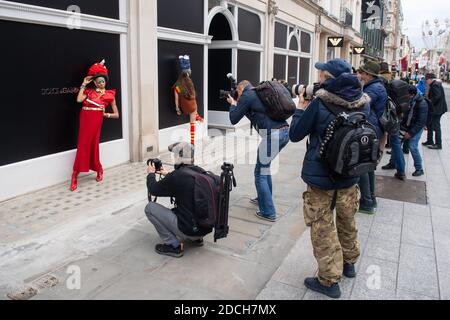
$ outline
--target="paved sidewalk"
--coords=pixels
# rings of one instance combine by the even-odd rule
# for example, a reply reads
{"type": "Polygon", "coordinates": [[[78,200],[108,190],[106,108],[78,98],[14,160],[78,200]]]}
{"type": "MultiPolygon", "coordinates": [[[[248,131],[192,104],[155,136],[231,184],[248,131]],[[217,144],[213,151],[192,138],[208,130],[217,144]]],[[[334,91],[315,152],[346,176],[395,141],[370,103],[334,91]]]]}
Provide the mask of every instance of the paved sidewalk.
{"type": "MultiPolygon", "coordinates": [[[[359,240],[361,244],[362,254],[357,266],[358,276],[352,280],[344,278],[341,284],[342,299],[422,300],[435,299],[450,299],[450,137],[450,117],[448,113],[442,118],[444,144],[442,152],[423,148],[423,154],[426,176],[414,179],[411,175],[414,171],[412,157],[408,156],[407,177],[411,179],[425,181],[427,185],[428,205],[421,205],[384,199],[379,199],[379,207],[375,216],[357,214],[357,223],[359,230],[359,240]]],[[[304,278],[316,275],[317,265],[312,253],[309,231],[304,233],[295,246],[263,290],[257,297],[262,300],[269,299],[319,300],[328,298],[306,289],[303,284],[304,278]]],[[[385,172],[378,170],[377,175],[394,175],[392,171],[385,172]]],[[[405,182],[405,189],[398,192],[406,192],[409,183],[405,182]]],[[[382,166],[388,162],[388,158],[384,157],[382,166]]]]}
{"type": "MultiPolygon", "coordinates": [[[[210,235],[204,248],[191,248],[187,245],[185,255],[181,260],[158,255],[154,251],[154,246],[160,241],[155,230],[145,217],[144,210],[146,205],[145,164],[130,164],[107,170],[103,184],[97,184],[93,175],[81,179],[79,189],[74,193],[67,191],[68,185],[61,185],[0,204],[0,299],[6,299],[6,294],[38,289],[32,299],[254,299],[264,287],[304,231],[304,224],[299,212],[298,198],[304,188],[298,181],[300,158],[291,156],[304,154],[304,146],[291,144],[282,153],[280,161],[282,168],[274,177],[274,192],[280,220],[275,224],[259,220],[254,214],[257,208],[248,202],[255,194],[253,172],[254,164],[237,164],[235,173],[239,186],[232,192],[230,206],[230,223],[231,231],[228,238],[215,244],[210,235]],[[72,270],[81,270],[81,290],[69,290],[72,270]]],[[[218,173],[218,166],[226,157],[234,163],[238,163],[231,150],[253,162],[256,158],[257,140],[253,137],[249,141],[212,139],[207,145],[199,161],[204,159],[210,164],[205,167],[218,173]],[[221,151],[224,145],[227,149],[224,157],[221,151]]],[[[161,157],[166,164],[171,161],[169,153],[161,157]]],[[[160,199],[160,203],[169,205],[168,199],[160,199]]]]}

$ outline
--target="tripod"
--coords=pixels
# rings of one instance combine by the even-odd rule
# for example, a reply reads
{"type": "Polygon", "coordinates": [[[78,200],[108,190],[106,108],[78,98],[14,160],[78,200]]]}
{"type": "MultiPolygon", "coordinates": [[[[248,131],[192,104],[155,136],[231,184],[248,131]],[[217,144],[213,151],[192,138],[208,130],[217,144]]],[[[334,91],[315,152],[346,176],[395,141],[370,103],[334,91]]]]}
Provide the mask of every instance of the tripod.
{"type": "Polygon", "coordinates": [[[229,232],[228,219],[229,207],[230,193],[234,187],[238,186],[237,185],[233,170],[234,170],[234,164],[224,163],[222,167],[222,173],[220,179],[219,207],[217,208],[219,209],[217,222],[215,228],[214,241],[216,242],[220,239],[226,238],[229,232]]]}

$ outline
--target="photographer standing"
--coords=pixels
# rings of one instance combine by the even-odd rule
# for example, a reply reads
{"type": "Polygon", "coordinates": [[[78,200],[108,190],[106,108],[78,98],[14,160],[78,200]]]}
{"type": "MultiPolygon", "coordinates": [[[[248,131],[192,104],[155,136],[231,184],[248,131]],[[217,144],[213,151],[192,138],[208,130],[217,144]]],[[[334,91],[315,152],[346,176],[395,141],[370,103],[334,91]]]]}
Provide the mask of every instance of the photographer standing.
{"type": "Polygon", "coordinates": [[[262,141],[259,146],[258,151],[257,161],[254,174],[255,176],[255,183],[258,197],[251,202],[259,204],[259,211],[255,212],[258,218],[272,222],[276,222],[277,218],[276,209],[273,202],[273,191],[271,171],[271,162],[276,158],[279,153],[289,142],[289,124],[285,121],[276,121],[270,118],[266,113],[266,107],[260,99],[250,82],[245,80],[238,84],[237,89],[237,101],[229,95],[227,100],[230,105],[230,120],[233,125],[239,123],[244,116],[250,120],[253,126],[262,137],[262,141]]]}
{"type": "Polygon", "coordinates": [[[355,219],[355,215],[358,210],[360,198],[360,193],[358,185],[359,177],[334,177],[330,169],[321,158],[320,151],[322,142],[325,137],[327,128],[336,118],[331,109],[337,108],[351,112],[361,112],[368,116],[370,111],[369,102],[370,98],[363,92],[357,76],[352,74],[352,66],[343,59],[335,59],[325,63],[318,63],[314,66],[320,71],[320,81],[322,89],[316,93],[316,98],[311,102],[304,100],[304,89],[300,96],[299,104],[293,119],[290,134],[291,142],[299,142],[309,135],[309,141],[303,165],[302,177],[308,186],[303,196],[304,202],[304,214],[306,225],[311,227],[311,237],[314,253],[319,268],[318,277],[305,279],[305,286],[311,290],[324,294],[332,298],[339,298],[341,294],[339,283],[343,274],[347,277],[352,278],[356,276],[355,265],[360,255],[360,250],[355,219]],[[336,227],[334,221],[334,206],[336,210],[336,227]]]}
{"type": "Polygon", "coordinates": [[[194,180],[189,172],[186,172],[185,168],[204,170],[193,165],[193,146],[187,143],[181,143],[168,149],[175,154],[175,170],[169,174],[163,167],[158,173],[152,164],[148,168],[147,186],[149,194],[158,197],[171,197],[175,199],[176,203],[176,207],[172,210],[154,202],[150,202],[147,206],[145,210],[146,215],[157,231],[163,243],[156,245],[155,249],[158,254],[179,258],[183,256],[184,252],[182,245],[183,240],[189,240],[196,246],[203,246],[203,237],[212,232],[212,228],[206,228],[198,226],[194,214],[194,180]],[[156,180],[156,173],[161,174],[165,178],[158,182],[156,180]]]}

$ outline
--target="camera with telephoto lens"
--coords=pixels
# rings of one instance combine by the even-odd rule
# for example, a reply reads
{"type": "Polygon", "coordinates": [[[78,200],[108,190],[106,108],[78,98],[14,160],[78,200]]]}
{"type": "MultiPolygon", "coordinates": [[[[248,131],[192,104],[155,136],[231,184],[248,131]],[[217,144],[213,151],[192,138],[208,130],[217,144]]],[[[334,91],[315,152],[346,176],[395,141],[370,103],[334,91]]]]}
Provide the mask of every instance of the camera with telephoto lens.
{"type": "Polygon", "coordinates": [[[319,83],[315,83],[310,85],[299,84],[293,85],[290,89],[290,91],[293,97],[297,97],[300,96],[302,90],[305,89],[304,95],[304,99],[307,100],[312,100],[317,92],[321,89],[321,84],[319,83]]]}
{"type": "Polygon", "coordinates": [[[219,95],[219,99],[221,100],[225,100],[225,102],[228,98],[228,96],[230,96],[235,100],[237,100],[238,99],[237,84],[238,86],[237,81],[231,73],[230,72],[227,76],[227,77],[231,83],[230,89],[229,91],[225,90],[220,90],[219,95]]]}
{"type": "Polygon", "coordinates": [[[149,159],[147,162],[147,166],[149,166],[151,165],[155,167],[155,171],[158,172],[160,172],[162,169],[162,164],[161,160],[156,158],[157,159],[149,159]]]}

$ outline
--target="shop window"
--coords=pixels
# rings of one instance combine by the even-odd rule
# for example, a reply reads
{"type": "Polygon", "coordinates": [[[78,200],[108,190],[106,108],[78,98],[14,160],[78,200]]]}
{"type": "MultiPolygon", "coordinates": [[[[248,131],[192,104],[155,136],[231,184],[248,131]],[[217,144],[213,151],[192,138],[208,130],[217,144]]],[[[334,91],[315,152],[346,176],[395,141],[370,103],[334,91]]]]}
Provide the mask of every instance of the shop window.
{"type": "MultiPolygon", "coordinates": [[[[2,73],[9,76],[2,86],[2,105],[7,107],[2,109],[0,122],[0,166],[76,149],[78,134],[78,121],[81,105],[76,103],[78,89],[90,66],[104,57],[110,72],[110,81],[106,87],[117,90],[116,101],[122,116],[121,86],[120,35],[80,30],[71,30],[64,28],[0,20],[0,30],[2,30],[2,41],[8,44],[8,50],[0,50],[0,61],[8,62],[2,64],[2,73]],[[19,34],[21,41],[16,41],[19,34]]],[[[102,130],[101,142],[122,139],[122,120],[105,122],[102,130]]],[[[108,112],[113,112],[108,106],[108,112]]]]}
{"type": "Polygon", "coordinates": [[[275,54],[274,57],[274,73],[273,77],[279,80],[286,80],[286,56],[282,55],[279,55],[275,54]]]}
{"type": "Polygon", "coordinates": [[[285,49],[287,46],[287,30],[288,30],[286,25],[278,22],[275,22],[275,47],[285,49]]]}
{"type": "Polygon", "coordinates": [[[208,110],[229,112],[229,104],[225,101],[220,99],[220,90],[230,90],[231,84],[226,75],[232,71],[232,49],[210,49],[209,52],[208,62],[209,66],[208,71],[208,110]]]}
{"type": "Polygon", "coordinates": [[[189,116],[184,116],[180,117],[176,115],[174,97],[172,87],[176,82],[180,73],[178,56],[186,54],[189,55],[191,60],[192,77],[197,93],[198,112],[203,116],[203,90],[204,68],[204,46],[200,45],[162,40],[158,40],[158,66],[159,108],[159,128],[162,129],[184,124],[189,122],[189,116]]]}
{"type": "Polygon", "coordinates": [[[310,34],[305,32],[301,32],[301,51],[307,53],[311,53],[311,36],[310,34]]]}
{"type": "Polygon", "coordinates": [[[288,77],[287,82],[288,80],[289,85],[293,85],[298,83],[297,72],[298,74],[298,58],[294,57],[289,57],[288,60],[288,77]]]}
{"type": "Polygon", "coordinates": [[[158,26],[203,34],[204,30],[204,0],[158,0],[157,4],[158,18],[158,26]]]}
{"type": "Polygon", "coordinates": [[[300,58],[299,80],[299,83],[305,84],[309,83],[310,79],[310,67],[311,59],[309,58],[300,58]]]}
{"type": "Polygon", "coordinates": [[[256,14],[243,9],[239,8],[238,21],[239,21],[238,25],[239,33],[239,40],[254,43],[261,44],[261,22],[259,16],[256,14]]]}
{"type": "Polygon", "coordinates": [[[299,48],[297,38],[294,36],[293,36],[290,41],[289,49],[293,51],[299,51],[299,48]]]}
{"type": "Polygon", "coordinates": [[[213,36],[213,37],[212,41],[225,40],[232,40],[232,33],[229,22],[226,17],[222,14],[216,14],[211,22],[208,34],[213,36]]]}
{"type": "Polygon", "coordinates": [[[9,0],[9,1],[50,8],[64,10],[68,10],[73,11],[70,6],[78,6],[82,14],[86,14],[105,17],[115,19],[119,19],[119,0],[94,0],[96,1],[88,0],[9,0]]]}
{"type": "Polygon", "coordinates": [[[260,65],[261,67],[260,61],[261,53],[257,52],[242,50],[238,50],[238,81],[247,80],[251,82],[255,86],[260,83],[260,65]]]}

